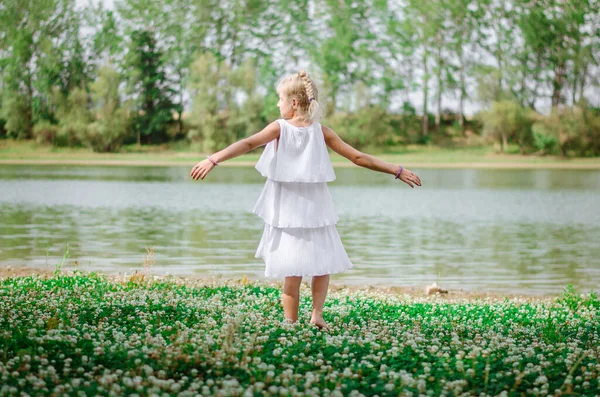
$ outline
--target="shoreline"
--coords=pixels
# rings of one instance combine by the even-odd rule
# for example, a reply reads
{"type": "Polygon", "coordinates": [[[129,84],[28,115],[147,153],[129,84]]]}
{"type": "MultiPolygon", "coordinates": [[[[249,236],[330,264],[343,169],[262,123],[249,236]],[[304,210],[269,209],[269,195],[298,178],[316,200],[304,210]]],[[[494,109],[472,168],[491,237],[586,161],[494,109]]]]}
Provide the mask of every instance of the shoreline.
{"type": "MultiPolygon", "coordinates": [[[[451,163],[437,162],[411,162],[409,161],[404,163],[407,168],[457,169],[553,169],[584,170],[600,170],[600,163],[595,164],[543,163],[473,162],[455,162],[451,163]]],[[[0,159],[0,165],[74,165],[83,166],[87,165],[92,166],[129,166],[184,167],[192,167],[196,161],[184,161],[180,160],[162,161],[140,160],[52,160],[26,159],[0,159]]],[[[250,167],[255,165],[257,161],[233,161],[231,162],[223,162],[219,166],[234,167],[250,167]]],[[[336,162],[332,161],[332,165],[336,168],[355,167],[354,163],[348,162],[336,162]]]]}
{"type": "MultiPolygon", "coordinates": [[[[505,299],[524,301],[535,303],[551,303],[559,294],[532,294],[491,292],[479,292],[465,291],[461,289],[449,289],[441,285],[439,287],[449,292],[445,293],[437,293],[429,295],[425,293],[425,285],[419,287],[413,286],[396,286],[370,285],[360,286],[349,284],[335,280],[331,280],[329,286],[329,291],[336,293],[346,293],[353,294],[357,293],[401,297],[406,295],[414,299],[439,299],[448,301],[465,300],[484,300],[501,301],[505,299]]],[[[265,280],[245,279],[228,277],[192,275],[160,275],[150,272],[145,274],[151,282],[162,281],[174,281],[180,284],[209,285],[220,284],[252,284],[268,286],[276,288],[282,288],[283,280],[265,280]]],[[[39,275],[45,278],[53,276],[54,272],[43,268],[0,266],[0,280],[12,277],[26,277],[34,275],[39,275]]],[[[112,282],[126,282],[133,276],[139,277],[145,273],[143,269],[134,273],[107,273],[99,271],[93,272],[102,275],[112,282]]],[[[310,277],[305,277],[302,282],[301,294],[306,293],[310,294],[310,277]]],[[[73,276],[76,269],[62,267],[61,275],[73,276]]],[[[88,271],[78,273],[84,277],[88,271]]]]}

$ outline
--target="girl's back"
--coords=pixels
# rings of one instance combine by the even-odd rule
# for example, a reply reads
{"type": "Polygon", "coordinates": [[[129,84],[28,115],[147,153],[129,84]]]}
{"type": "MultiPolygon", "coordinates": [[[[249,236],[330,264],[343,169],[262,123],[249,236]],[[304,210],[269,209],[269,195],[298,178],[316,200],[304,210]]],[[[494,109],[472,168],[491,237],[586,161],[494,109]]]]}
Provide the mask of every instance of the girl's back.
{"type": "Polygon", "coordinates": [[[283,119],[279,119],[280,131],[279,138],[272,141],[267,144],[255,167],[262,175],[271,180],[281,182],[327,182],[334,181],[336,177],[331,162],[320,123],[315,122],[305,127],[295,126],[283,119]]]}

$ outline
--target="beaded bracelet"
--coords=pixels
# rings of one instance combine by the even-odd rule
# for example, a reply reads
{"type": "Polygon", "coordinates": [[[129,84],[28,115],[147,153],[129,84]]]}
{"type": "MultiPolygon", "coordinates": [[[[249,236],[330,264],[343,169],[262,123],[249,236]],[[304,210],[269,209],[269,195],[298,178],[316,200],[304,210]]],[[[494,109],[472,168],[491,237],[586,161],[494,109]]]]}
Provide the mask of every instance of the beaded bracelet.
{"type": "Polygon", "coordinates": [[[208,159],[216,166],[220,165],[219,164],[213,160],[210,156],[207,156],[208,159]]]}
{"type": "Polygon", "coordinates": [[[398,179],[403,169],[402,165],[400,165],[399,171],[396,173],[395,178],[396,179],[398,179]]]}

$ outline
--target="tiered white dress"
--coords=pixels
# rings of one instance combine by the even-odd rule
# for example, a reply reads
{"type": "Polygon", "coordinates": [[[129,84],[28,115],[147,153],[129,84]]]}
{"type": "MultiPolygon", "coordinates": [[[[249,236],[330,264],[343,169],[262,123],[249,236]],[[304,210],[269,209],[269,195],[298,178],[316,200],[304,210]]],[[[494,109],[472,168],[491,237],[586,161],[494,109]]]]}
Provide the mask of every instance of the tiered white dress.
{"type": "Polygon", "coordinates": [[[256,252],[255,257],[264,259],[266,265],[265,277],[308,276],[331,274],[345,271],[353,267],[343,246],[336,227],[338,219],[327,184],[336,179],[320,124],[314,123],[306,127],[297,127],[280,118],[280,137],[267,144],[255,167],[267,180],[252,212],[256,214],[264,220],[264,230],[256,252]]]}

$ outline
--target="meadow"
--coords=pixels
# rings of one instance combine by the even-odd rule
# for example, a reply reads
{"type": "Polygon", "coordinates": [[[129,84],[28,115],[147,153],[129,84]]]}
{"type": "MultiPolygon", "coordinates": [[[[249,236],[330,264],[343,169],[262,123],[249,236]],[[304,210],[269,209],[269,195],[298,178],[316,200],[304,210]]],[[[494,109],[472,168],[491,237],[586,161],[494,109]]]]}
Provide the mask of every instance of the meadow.
{"type": "Polygon", "coordinates": [[[450,294],[420,296],[369,289],[331,289],[323,311],[330,328],[324,331],[310,324],[310,289],[302,286],[299,321],[293,324],[283,322],[280,285],[247,279],[194,280],[140,273],[119,277],[76,270],[68,274],[58,268],[51,274],[16,275],[0,279],[0,395],[37,395],[234,396],[599,396],[600,301],[595,293],[579,294],[570,284],[557,296],[534,299],[530,297],[463,297],[450,294]]]}

